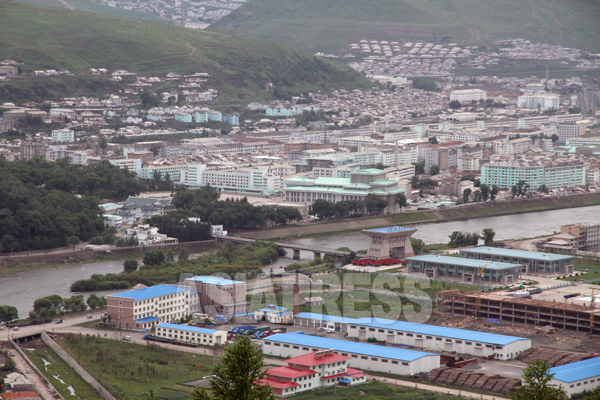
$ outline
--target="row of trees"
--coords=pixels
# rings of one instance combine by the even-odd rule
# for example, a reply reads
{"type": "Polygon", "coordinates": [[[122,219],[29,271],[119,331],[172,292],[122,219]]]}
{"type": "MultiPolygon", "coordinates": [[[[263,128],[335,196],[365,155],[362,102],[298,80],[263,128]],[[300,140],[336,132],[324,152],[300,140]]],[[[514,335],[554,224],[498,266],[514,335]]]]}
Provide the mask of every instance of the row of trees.
{"type": "Polygon", "coordinates": [[[448,244],[449,247],[453,248],[469,246],[473,246],[477,245],[480,238],[484,240],[485,245],[492,245],[494,242],[494,238],[496,233],[490,228],[486,228],[482,230],[482,234],[476,233],[464,233],[459,231],[455,231],[449,236],[450,240],[448,244]]]}
{"type": "Polygon", "coordinates": [[[35,300],[33,309],[29,314],[30,319],[45,318],[50,318],[70,312],[81,312],[87,310],[88,308],[92,310],[106,307],[107,301],[104,296],[99,297],[95,294],[91,294],[86,302],[83,295],[75,295],[69,298],[63,298],[60,296],[55,294],[35,300]]]}
{"type": "MultiPolygon", "coordinates": [[[[342,218],[350,216],[362,216],[365,212],[369,214],[380,214],[388,205],[387,201],[384,200],[373,194],[370,194],[365,197],[364,201],[358,200],[346,200],[334,203],[324,199],[317,199],[312,205],[312,213],[322,219],[332,218],[333,217],[342,218]]],[[[404,194],[399,194],[397,197],[397,204],[401,207],[407,206],[406,198],[404,194]]]]}
{"type": "Polygon", "coordinates": [[[491,198],[492,202],[496,197],[499,191],[498,185],[492,185],[492,188],[486,184],[481,184],[478,191],[472,191],[469,187],[463,191],[463,203],[468,203],[470,197],[473,193],[473,202],[484,202],[491,198]]]}

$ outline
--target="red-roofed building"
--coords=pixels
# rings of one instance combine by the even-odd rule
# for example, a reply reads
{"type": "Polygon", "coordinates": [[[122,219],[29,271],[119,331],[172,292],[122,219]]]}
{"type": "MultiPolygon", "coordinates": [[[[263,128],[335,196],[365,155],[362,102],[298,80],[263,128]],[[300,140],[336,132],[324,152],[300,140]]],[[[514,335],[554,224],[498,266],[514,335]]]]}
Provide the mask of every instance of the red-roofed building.
{"type": "Polygon", "coordinates": [[[366,382],[366,374],[361,371],[347,367],[348,361],[352,358],[333,353],[330,349],[311,353],[286,360],[288,366],[271,368],[267,371],[266,378],[257,383],[261,385],[269,385],[276,396],[283,397],[318,388],[338,385],[346,387],[366,382]]]}
{"type": "Polygon", "coordinates": [[[32,400],[42,400],[37,394],[35,391],[25,391],[23,392],[14,392],[4,393],[1,398],[6,399],[32,400]]]}

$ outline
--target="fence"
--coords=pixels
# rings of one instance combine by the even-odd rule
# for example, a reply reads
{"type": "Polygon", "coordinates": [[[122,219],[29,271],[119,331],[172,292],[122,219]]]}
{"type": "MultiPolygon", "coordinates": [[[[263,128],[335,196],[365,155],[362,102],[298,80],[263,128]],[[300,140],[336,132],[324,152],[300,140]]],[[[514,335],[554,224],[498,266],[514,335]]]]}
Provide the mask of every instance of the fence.
{"type": "Polygon", "coordinates": [[[572,282],[567,282],[565,283],[552,286],[541,288],[539,288],[545,291],[546,290],[550,290],[558,288],[570,286],[574,286],[575,284],[575,282],[571,281],[572,282]]]}
{"type": "Polygon", "coordinates": [[[55,342],[44,332],[42,332],[42,341],[46,344],[60,356],[69,366],[73,368],[78,375],[95,389],[102,398],[106,400],[117,400],[82,367],[63,349],[55,342]]]}
{"type": "Polygon", "coordinates": [[[65,400],[63,396],[59,392],[55,390],[51,384],[37,367],[22,350],[18,345],[12,338],[8,338],[10,342],[17,351],[25,360],[41,379],[41,380],[47,384],[49,390],[59,397],[60,399],[65,400]]]}

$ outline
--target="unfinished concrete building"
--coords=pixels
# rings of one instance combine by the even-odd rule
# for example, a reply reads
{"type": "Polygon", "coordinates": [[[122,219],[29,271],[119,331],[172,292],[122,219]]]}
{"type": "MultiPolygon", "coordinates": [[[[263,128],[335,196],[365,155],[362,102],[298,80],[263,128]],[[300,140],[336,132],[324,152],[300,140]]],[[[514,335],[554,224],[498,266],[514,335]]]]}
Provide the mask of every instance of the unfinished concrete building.
{"type": "Polygon", "coordinates": [[[480,306],[478,310],[478,297],[476,293],[464,292],[457,290],[438,292],[438,306],[440,311],[454,314],[474,316],[481,318],[497,318],[506,322],[522,323],[540,326],[551,326],[556,329],[568,330],[585,333],[600,334],[600,308],[591,308],[580,305],[559,303],[522,298],[518,298],[491,294],[482,294],[480,298],[480,306]]]}

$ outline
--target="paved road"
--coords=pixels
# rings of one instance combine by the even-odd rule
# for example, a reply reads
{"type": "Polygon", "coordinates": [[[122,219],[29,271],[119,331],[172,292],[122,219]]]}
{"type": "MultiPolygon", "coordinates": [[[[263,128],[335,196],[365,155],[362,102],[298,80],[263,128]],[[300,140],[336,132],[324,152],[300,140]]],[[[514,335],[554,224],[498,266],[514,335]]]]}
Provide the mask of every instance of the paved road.
{"type": "Polygon", "coordinates": [[[17,364],[17,369],[22,373],[24,373],[34,386],[35,389],[41,397],[45,400],[54,400],[54,395],[50,391],[47,386],[42,377],[39,376],[33,369],[29,368],[29,365],[21,355],[16,351],[14,351],[15,356],[10,356],[17,364]],[[31,371],[29,374],[25,373],[28,367],[31,371]]]}

